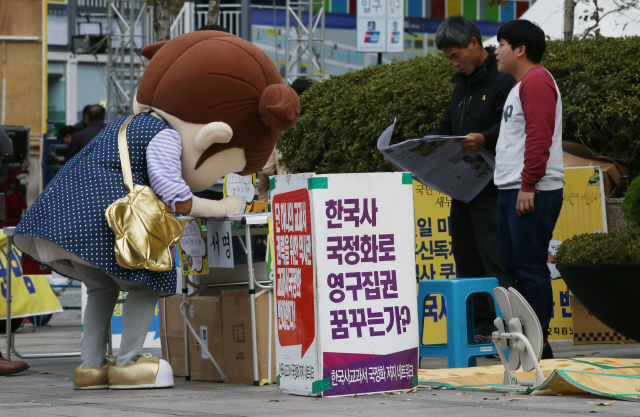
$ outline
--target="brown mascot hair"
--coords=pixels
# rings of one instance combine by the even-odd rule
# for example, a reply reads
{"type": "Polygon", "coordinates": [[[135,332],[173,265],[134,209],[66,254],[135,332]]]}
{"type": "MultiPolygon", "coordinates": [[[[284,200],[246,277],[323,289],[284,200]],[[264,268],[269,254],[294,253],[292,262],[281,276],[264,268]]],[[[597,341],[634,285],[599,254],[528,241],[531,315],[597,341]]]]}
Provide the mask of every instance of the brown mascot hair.
{"type": "Polygon", "coordinates": [[[148,45],[141,52],[150,61],[141,79],[137,93],[137,99],[140,104],[154,107],[190,123],[205,124],[212,122],[225,122],[233,129],[233,137],[229,143],[211,145],[201,156],[196,164],[196,169],[206,160],[222,150],[238,147],[244,149],[247,163],[241,174],[246,175],[258,172],[267,161],[281,132],[292,128],[300,115],[300,101],[294,90],[284,84],[281,76],[271,59],[256,46],[231,34],[215,31],[198,31],[179,36],[169,41],[148,45]]]}

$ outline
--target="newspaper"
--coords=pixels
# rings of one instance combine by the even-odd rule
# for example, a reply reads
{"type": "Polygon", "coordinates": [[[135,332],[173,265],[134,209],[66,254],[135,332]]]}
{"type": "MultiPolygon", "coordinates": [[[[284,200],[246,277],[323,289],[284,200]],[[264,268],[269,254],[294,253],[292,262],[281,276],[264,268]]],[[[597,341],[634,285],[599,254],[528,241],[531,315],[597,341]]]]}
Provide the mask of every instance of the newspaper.
{"type": "Polygon", "coordinates": [[[493,179],[495,160],[493,156],[483,148],[478,153],[469,153],[464,150],[462,143],[456,143],[455,139],[467,138],[464,136],[426,136],[420,139],[413,139],[389,146],[396,120],[393,124],[386,129],[379,138],[377,146],[389,162],[401,171],[410,172],[414,179],[431,188],[458,200],[468,203],[493,179]]]}

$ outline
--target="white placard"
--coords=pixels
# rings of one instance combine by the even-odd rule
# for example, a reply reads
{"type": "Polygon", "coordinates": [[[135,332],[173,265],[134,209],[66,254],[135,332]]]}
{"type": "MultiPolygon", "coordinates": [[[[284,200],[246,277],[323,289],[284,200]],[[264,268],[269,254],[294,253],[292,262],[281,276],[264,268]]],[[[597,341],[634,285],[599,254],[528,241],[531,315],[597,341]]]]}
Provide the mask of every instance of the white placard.
{"type": "Polygon", "coordinates": [[[207,236],[208,260],[210,268],[234,268],[234,262],[233,247],[231,241],[232,236],[231,231],[231,226],[229,221],[221,221],[209,219],[206,224],[207,226],[207,236]]]}
{"type": "Polygon", "coordinates": [[[310,182],[313,217],[314,248],[317,290],[316,296],[320,354],[322,361],[322,379],[331,381],[331,389],[323,392],[323,396],[330,396],[405,390],[413,387],[413,378],[418,372],[418,324],[416,297],[413,189],[410,173],[376,173],[315,176],[310,182]]]}
{"type": "Polygon", "coordinates": [[[357,4],[357,26],[356,30],[357,36],[357,52],[386,52],[386,44],[385,40],[386,28],[386,16],[387,0],[359,0],[357,4]]]}
{"type": "Polygon", "coordinates": [[[232,173],[225,177],[223,193],[224,197],[231,196],[239,196],[245,204],[245,210],[242,212],[246,212],[249,210],[254,199],[256,190],[255,185],[255,175],[248,175],[244,176],[232,173]]]}
{"type": "Polygon", "coordinates": [[[403,40],[404,36],[404,0],[359,0],[357,4],[357,29],[356,27],[357,40],[356,44],[357,52],[390,52],[388,53],[402,52],[404,48],[403,40]]]}
{"type": "Polygon", "coordinates": [[[386,52],[391,53],[403,52],[404,26],[404,0],[387,0],[386,40],[386,52]]]}

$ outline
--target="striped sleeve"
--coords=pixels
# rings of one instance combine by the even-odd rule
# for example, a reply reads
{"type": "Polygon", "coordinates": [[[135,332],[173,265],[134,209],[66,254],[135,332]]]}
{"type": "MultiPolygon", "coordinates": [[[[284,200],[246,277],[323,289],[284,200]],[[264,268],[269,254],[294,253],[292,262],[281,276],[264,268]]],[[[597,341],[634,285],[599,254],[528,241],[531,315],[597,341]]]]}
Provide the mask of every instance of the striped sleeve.
{"type": "Polygon", "coordinates": [[[150,182],[150,186],[155,193],[171,210],[175,212],[175,203],[179,201],[185,201],[192,198],[193,194],[181,175],[181,154],[182,150],[180,137],[176,131],[172,129],[164,129],[155,136],[148,145],[146,154],[147,166],[150,182]]]}

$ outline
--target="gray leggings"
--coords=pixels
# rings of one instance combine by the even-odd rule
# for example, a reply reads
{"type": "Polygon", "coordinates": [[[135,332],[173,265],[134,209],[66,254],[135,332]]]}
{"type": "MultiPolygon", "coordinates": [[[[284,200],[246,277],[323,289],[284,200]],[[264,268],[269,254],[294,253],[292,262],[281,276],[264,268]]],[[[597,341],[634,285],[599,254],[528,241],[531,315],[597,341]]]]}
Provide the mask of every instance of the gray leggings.
{"type": "Polygon", "coordinates": [[[72,261],[75,268],[82,277],[82,282],[87,286],[87,304],[84,315],[83,336],[81,354],[81,359],[85,368],[97,368],[103,366],[107,346],[109,326],[115,305],[121,290],[129,292],[124,303],[122,320],[123,324],[121,345],[118,352],[117,367],[132,364],[142,352],[142,347],[154,314],[157,300],[162,293],[148,288],[145,284],[122,280],[112,276],[94,267],[72,261]]]}

